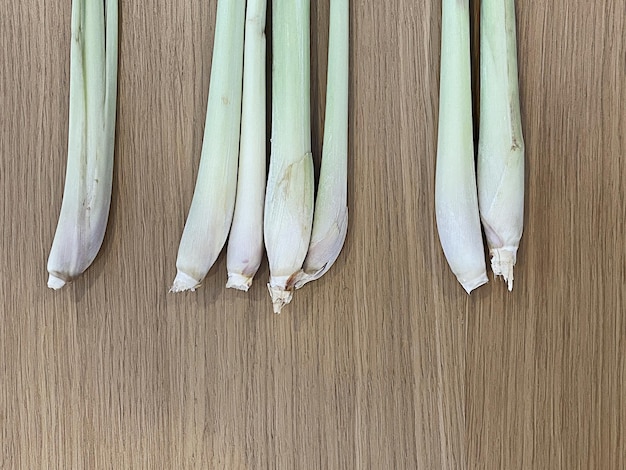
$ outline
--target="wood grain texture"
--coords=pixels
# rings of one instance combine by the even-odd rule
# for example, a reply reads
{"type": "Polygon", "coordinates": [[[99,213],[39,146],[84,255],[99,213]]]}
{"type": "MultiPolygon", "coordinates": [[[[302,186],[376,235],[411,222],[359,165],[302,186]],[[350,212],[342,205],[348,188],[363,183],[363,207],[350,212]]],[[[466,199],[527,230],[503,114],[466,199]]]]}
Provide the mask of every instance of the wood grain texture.
{"type": "MultiPolygon", "coordinates": [[[[175,273],[176,250],[192,194],[200,152],[207,96],[216,1],[120,2],[120,59],[118,116],[113,204],[105,243],[93,266],[74,284],[59,293],[47,290],[45,265],[61,202],[67,142],[70,2],[21,1],[0,3],[0,213],[2,218],[0,256],[0,469],[210,468],[347,469],[617,469],[626,467],[626,321],[625,177],[626,131],[626,1],[599,0],[588,3],[517,1],[522,106],[527,156],[526,221],[513,294],[493,280],[468,297],[449,271],[437,240],[433,207],[441,3],[361,0],[351,4],[350,228],[343,253],[328,275],[300,291],[282,315],[274,315],[265,289],[266,263],[248,294],[225,290],[226,269],[223,255],[195,295],[166,294],[175,273]]],[[[323,126],[328,0],[312,4],[312,53],[313,147],[318,165],[323,126]]]]}

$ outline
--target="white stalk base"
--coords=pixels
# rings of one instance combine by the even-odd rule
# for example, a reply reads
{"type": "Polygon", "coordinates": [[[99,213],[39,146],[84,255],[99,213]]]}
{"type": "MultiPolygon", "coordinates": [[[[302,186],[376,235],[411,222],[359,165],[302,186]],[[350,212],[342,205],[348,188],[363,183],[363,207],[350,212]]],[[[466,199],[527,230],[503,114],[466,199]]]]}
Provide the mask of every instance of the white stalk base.
{"type": "Polygon", "coordinates": [[[170,292],[177,293],[177,292],[190,291],[194,292],[200,285],[200,282],[183,272],[177,270],[177,274],[170,290],[170,292]]]}
{"type": "Polygon", "coordinates": [[[248,291],[251,285],[254,276],[247,276],[237,273],[229,273],[227,283],[225,288],[232,288],[246,292],[248,291]]]}
{"type": "Polygon", "coordinates": [[[485,272],[481,272],[475,276],[468,279],[463,277],[457,276],[457,279],[467,293],[467,294],[471,294],[473,290],[487,283],[488,282],[488,278],[485,272]]]}
{"type": "Polygon", "coordinates": [[[65,286],[67,282],[64,280],[50,273],[47,284],[48,288],[55,289],[53,290],[58,290],[65,286]]]}

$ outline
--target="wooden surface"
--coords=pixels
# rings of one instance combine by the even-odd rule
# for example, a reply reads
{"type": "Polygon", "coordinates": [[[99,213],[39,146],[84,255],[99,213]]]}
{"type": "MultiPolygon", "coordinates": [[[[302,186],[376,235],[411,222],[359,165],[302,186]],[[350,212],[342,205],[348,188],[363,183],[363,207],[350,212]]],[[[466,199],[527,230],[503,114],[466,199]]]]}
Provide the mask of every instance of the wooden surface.
{"type": "MultiPolygon", "coordinates": [[[[622,469],[626,467],[626,323],[624,319],[626,278],[626,164],[626,1],[517,1],[522,102],[527,161],[526,221],[513,294],[493,280],[468,297],[449,271],[437,240],[433,210],[440,20],[440,2],[353,0],[351,10],[350,226],[345,248],[335,267],[324,278],[298,292],[293,303],[279,316],[272,314],[265,286],[266,263],[248,295],[225,289],[225,257],[221,257],[197,294],[174,296],[166,292],[173,277],[177,244],[192,195],[201,144],[210,66],[215,1],[121,2],[119,98],[114,194],[107,236],[99,257],[83,278],[59,293],[47,290],[45,265],[61,201],[66,152],[70,2],[25,1],[0,3],[0,231],[0,266],[0,469],[167,469],[192,468],[239,469],[622,469]]],[[[312,5],[313,139],[317,159],[322,135],[328,0],[312,5]]]]}

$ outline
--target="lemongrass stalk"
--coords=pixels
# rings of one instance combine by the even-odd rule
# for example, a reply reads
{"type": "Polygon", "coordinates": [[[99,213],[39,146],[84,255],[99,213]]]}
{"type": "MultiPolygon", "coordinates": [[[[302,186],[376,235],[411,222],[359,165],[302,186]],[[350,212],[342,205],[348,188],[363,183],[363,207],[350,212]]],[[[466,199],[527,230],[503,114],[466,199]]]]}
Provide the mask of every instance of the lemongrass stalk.
{"type": "Polygon", "coordinates": [[[193,198],[181,238],[176,264],[177,272],[171,291],[176,292],[196,289],[216,260],[226,241],[232,220],[236,193],[241,111],[245,0],[218,0],[210,82],[203,142],[199,167],[193,198]]]}
{"type": "Polygon", "coordinates": [[[435,204],[437,224],[441,245],[451,269],[463,287],[468,293],[488,281],[486,274],[484,253],[478,208],[472,128],[469,16],[469,0],[442,0],[442,28],[438,140],[435,185],[435,204]]]}
{"type": "Polygon", "coordinates": [[[227,261],[228,279],[226,287],[247,291],[260,265],[264,251],[263,238],[263,212],[266,176],[266,87],[265,72],[266,46],[265,29],[267,0],[247,0],[244,51],[242,113],[237,190],[234,214],[227,249],[227,261]]]}
{"type": "Polygon", "coordinates": [[[67,163],[63,199],[58,222],[47,265],[49,274],[48,287],[58,289],[77,277],[91,265],[101,247],[105,234],[111,199],[117,87],[118,37],[118,0],[97,1],[73,0],[71,18],[70,73],[70,95],[67,163]]]}
{"type": "Polygon", "coordinates": [[[318,279],[329,270],[339,256],[345,241],[348,224],[347,189],[348,119],[349,59],[349,0],[331,0],[330,7],[326,108],[322,157],[318,189],[315,203],[313,225],[311,239],[307,255],[296,285],[298,289],[308,282],[318,279]]]}
{"type": "Polygon", "coordinates": [[[283,306],[291,301],[297,275],[302,267],[310,241],[313,215],[314,179],[311,148],[310,104],[310,0],[276,0],[273,4],[272,134],[269,170],[265,201],[264,236],[270,270],[270,279],[268,285],[275,313],[279,313],[283,306]]]}
{"type": "Polygon", "coordinates": [[[480,78],[480,117],[478,159],[478,191],[481,217],[491,257],[491,266],[495,276],[503,276],[511,291],[513,284],[513,269],[523,229],[524,201],[524,143],[522,132],[519,99],[514,0],[482,0],[481,7],[480,46],[481,55],[480,78]]]}

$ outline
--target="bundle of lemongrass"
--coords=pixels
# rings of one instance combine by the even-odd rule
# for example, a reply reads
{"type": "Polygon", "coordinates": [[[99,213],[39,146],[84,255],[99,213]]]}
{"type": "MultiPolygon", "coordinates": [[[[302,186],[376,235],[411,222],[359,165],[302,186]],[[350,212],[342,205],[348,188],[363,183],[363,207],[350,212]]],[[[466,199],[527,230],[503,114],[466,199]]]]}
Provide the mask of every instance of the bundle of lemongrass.
{"type": "MultiPolygon", "coordinates": [[[[227,261],[228,277],[227,286],[247,291],[262,260],[264,241],[267,248],[270,270],[269,289],[276,313],[291,300],[294,290],[322,276],[335,262],[344,243],[347,225],[348,18],[348,0],[331,0],[326,120],[319,184],[315,208],[310,119],[310,58],[309,54],[310,0],[276,0],[273,10],[274,17],[271,160],[266,183],[266,134],[265,25],[267,0],[241,0],[219,0],[202,152],[194,194],[179,246],[173,292],[196,290],[216,260],[228,237],[227,261]]],[[[102,2],[72,1],[72,28],[68,164],[61,215],[48,262],[49,286],[58,289],[81,274],[94,260],[104,237],[111,196],[117,81],[117,0],[102,2]]]]}
{"type": "Polygon", "coordinates": [[[272,132],[269,172],[265,175],[265,34],[266,0],[248,0],[246,9],[246,0],[218,0],[214,47],[204,140],[195,191],[179,247],[173,291],[195,290],[213,265],[228,238],[227,258],[228,280],[226,286],[247,291],[260,264],[265,243],[270,269],[269,289],[275,312],[291,301],[294,290],[324,274],[336,260],[345,240],[347,225],[347,128],[348,96],[348,0],[331,0],[326,118],[322,160],[317,198],[314,205],[314,175],[311,148],[310,101],[310,0],[276,0],[273,5],[272,132]]]}
{"type": "Polygon", "coordinates": [[[513,283],[513,270],[523,227],[524,183],[524,146],[522,134],[519,101],[514,0],[482,0],[480,20],[480,111],[478,157],[478,186],[475,172],[471,106],[469,22],[469,0],[443,0],[440,84],[439,121],[435,200],[437,224],[443,251],[454,274],[467,293],[487,282],[481,226],[482,222],[490,253],[492,270],[495,276],[503,276],[511,291],[513,283]]]}

